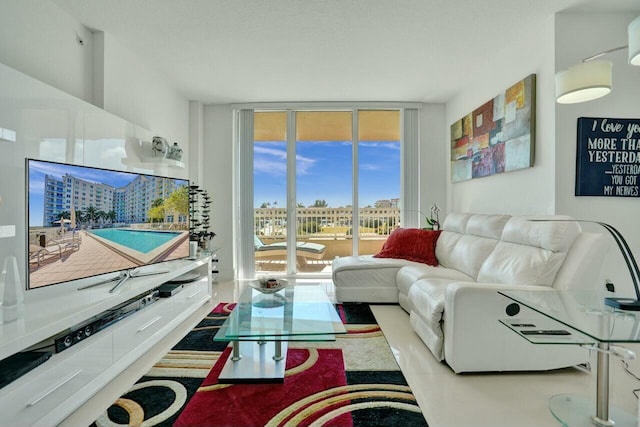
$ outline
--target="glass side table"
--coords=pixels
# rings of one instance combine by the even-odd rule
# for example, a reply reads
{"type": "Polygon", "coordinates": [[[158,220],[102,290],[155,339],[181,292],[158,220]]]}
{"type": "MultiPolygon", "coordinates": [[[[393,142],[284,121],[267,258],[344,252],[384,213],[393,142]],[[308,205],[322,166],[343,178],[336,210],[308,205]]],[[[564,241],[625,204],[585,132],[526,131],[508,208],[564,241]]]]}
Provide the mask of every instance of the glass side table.
{"type": "Polygon", "coordinates": [[[499,320],[506,326],[533,344],[562,344],[587,346],[597,353],[596,374],[596,395],[594,401],[576,396],[562,394],[552,397],[549,402],[550,411],[561,424],[568,427],[588,425],[588,420],[593,425],[605,427],[614,426],[637,427],[637,417],[618,408],[610,407],[609,400],[609,359],[612,354],[622,357],[631,357],[636,356],[631,352],[615,344],[640,342],[640,312],[618,311],[604,304],[605,293],[594,291],[563,291],[550,289],[538,291],[498,291],[501,295],[542,315],[535,319],[510,318],[499,320]]]}

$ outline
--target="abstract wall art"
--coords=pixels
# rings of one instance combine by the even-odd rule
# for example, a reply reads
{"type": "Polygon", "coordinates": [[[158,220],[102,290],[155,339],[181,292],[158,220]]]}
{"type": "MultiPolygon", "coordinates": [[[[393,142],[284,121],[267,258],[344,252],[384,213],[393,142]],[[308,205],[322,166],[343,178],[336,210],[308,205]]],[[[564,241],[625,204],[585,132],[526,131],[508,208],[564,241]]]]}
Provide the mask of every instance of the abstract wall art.
{"type": "Polygon", "coordinates": [[[535,110],[536,74],[531,74],[477,108],[451,125],[451,182],[457,182],[527,168],[533,166],[535,139],[535,110]]]}

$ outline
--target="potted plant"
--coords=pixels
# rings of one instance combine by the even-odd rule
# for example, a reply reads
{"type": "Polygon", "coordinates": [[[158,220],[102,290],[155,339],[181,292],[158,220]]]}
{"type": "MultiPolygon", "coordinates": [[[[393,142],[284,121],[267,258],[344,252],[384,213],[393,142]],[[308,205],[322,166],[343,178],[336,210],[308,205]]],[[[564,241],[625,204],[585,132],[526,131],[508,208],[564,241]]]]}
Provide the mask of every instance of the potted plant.
{"type": "Polygon", "coordinates": [[[426,221],[429,226],[428,228],[432,229],[433,230],[440,230],[439,215],[440,209],[437,204],[434,203],[430,208],[430,216],[426,218],[426,221]]]}
{"type": "Polygon", "coordinates": [[[217,234],[209,230],[210,226],[210,208],[211,200],[206,190],[200,188],[196,185],[191,185],[189,189],[190,219],[191,219],[189,231],[190,231],[190,241],[197,242],[201,250],[209,250],[211,239],[217,234]]]}

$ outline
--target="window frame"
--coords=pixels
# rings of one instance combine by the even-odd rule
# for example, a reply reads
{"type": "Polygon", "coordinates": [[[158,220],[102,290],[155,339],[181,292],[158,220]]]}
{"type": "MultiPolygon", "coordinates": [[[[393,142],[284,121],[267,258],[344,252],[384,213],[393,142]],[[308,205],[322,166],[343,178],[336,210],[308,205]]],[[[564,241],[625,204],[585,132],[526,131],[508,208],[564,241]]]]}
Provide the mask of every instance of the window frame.
{"type": "MultiPolygon", "coordinates": [[[[287,111],[287,206],[295,206],[295,156],[290,155],[295,151],[296,128],[295,113],[299,111],[350,111],[352,115],[353,169],[352,190],[353,206],[358,208],[358,159],[357,155],[358,135],[358,110],[387,110],[394,109],[400,111],[400,143],[401,151],[400,178],[401,222],[406,227],[417,227],[420,223],[419,159],[420,111],[422,103],[402,103],[369,102],[365,103],[265,103],[233,104],[233,164],[234,168],[233,191],[233,233],[234,237],[233,262],[236,279],[255,279],[255,263],[253,239],[253,132],[253,111],[287,111]]],[[[295,251],[288,251],[287,260],[287,277],[295,276],[295,251]]],[[[353,210],[353,236],[357,235],[359,224],[358,209],[353,210]]],[[[287,224],[296,224],[296,209],[287,209],[287,224]]],[[[295,233],[287,233],[287,247],[294,247],[296,240],[295,233]]],[[[317,275],[304,274],[305,278],[327,278],[327,274],[317,275]]],[[[353,253],[358,254],[358,239],[353,239],[353,253]]]]}

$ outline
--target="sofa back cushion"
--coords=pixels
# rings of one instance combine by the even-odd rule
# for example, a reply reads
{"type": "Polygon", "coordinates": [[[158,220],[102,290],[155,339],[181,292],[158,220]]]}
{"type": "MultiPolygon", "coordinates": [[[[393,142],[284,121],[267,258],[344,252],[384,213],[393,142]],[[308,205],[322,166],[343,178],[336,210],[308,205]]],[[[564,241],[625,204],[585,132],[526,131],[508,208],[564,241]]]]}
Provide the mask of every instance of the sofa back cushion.
{"type": "Polygon", "coordinates": [[[575,222],[565,221],[530,221],[530,219],[569,219],[569,217],[556,216],[552,217],[512,217],[505,226],[502,235],[501,240],[482,265],[477,277],[477,281],[493,283],[552,286],[556,275],[573,243],[580,232],[580,226],[575,222]]]}
{"type": "Polygon", "coordinates": [[[475,279],[482,264],[494,249],[502,233],[504,227],[510,217],[506,215],[459,214],[450,214],[445,220],[442,233],[437,243],[436,250],[436,255],[440,264],[446,267],[458,270],[475,279]]]}
{"type": "Polygon", "coordinates": [[[466,232],[467,225],[469,218],[473,215],[464,213],[451,213],[446,216],[441,228],[442,232],[438,239],[436,246],[436,256],[440,265],[447,267],[452,268],[453,262],[451,254],[455,246],[459,240],[466,232]]]}

